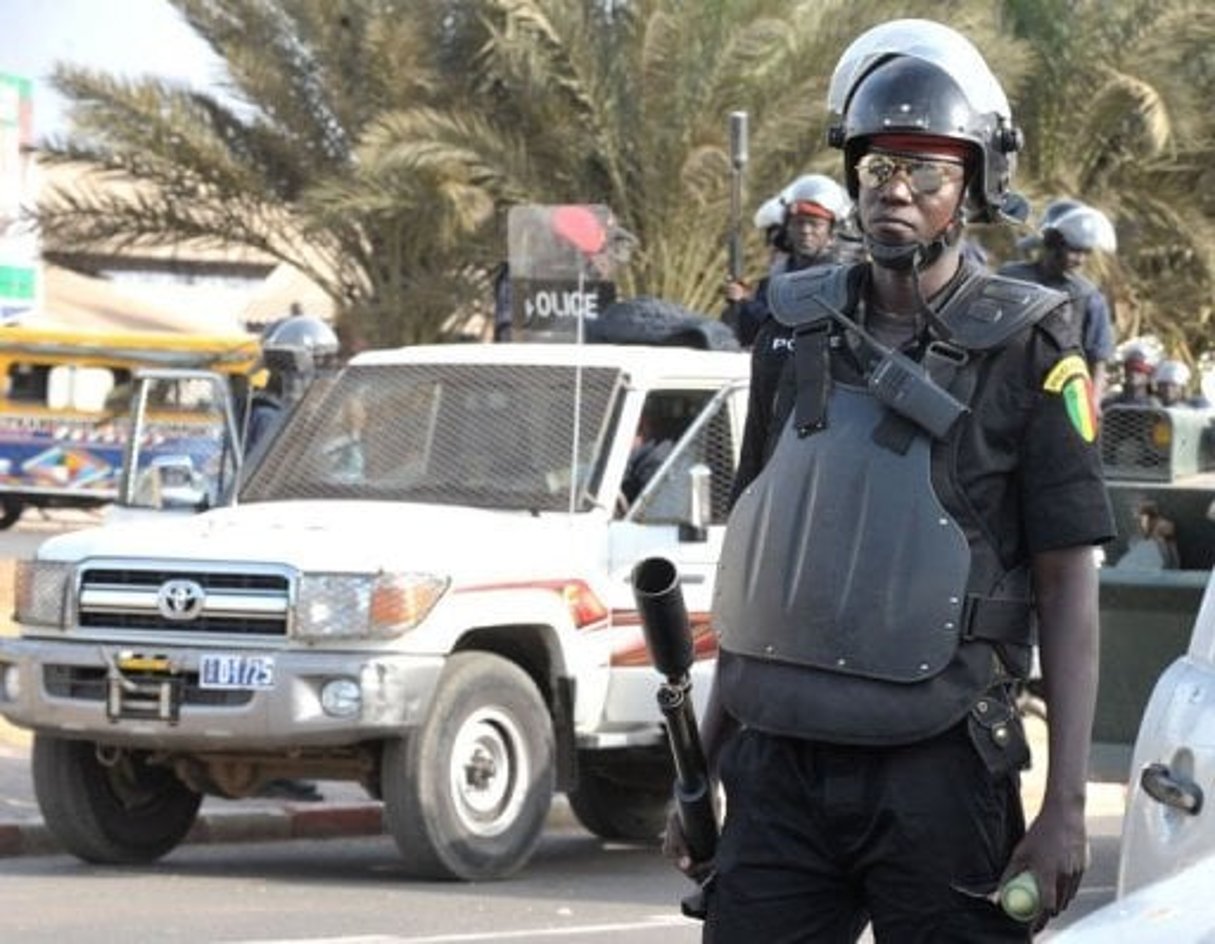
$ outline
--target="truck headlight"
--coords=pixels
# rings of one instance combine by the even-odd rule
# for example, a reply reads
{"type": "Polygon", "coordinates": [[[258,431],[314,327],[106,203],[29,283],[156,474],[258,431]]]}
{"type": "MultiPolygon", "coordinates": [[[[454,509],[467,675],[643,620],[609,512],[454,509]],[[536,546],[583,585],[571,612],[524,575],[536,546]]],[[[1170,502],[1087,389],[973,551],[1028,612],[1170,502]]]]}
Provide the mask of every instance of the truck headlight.
{"type": "Polygon", "coordinates": [[[74,565],[62,562],[31,560],[19,560],[15,568],[14,615],[16,621],[21,624],[61,627],[66,625],[68,593],[74,565]]]}
{"type": "Polygon", "coordinates": [[[299,581],[294,634],[300,638],[317,639],[348,638],[394,638],[417,626],[437,603],[449,585],[446,578],[424,573],[382,573],[377,575],[305,574],[299,581]]]}

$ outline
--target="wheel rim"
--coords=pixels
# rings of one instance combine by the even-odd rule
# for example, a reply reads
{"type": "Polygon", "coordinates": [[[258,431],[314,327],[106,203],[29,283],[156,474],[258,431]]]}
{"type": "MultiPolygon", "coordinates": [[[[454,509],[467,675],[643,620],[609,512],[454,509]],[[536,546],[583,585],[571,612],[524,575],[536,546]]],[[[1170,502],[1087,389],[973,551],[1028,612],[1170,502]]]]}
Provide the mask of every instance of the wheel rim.
{"type": "Polygon", "coordinates": [[[512,825],[523,805],[525,786],[529,779],[528,762],[523,736],[513,718],[500,709],[484,708],[466,718],[456,735],[451,756],[449,775],[450,792],[456,814],[465,830],[480,836],[492,836],[502,833],[512,825]]]}
{"type": "Polygon", "coordinates": [[[140,815],[157,809],[162,803],[166,787],[170,785],[173,779],[167,772],[140,765],[136,758],[121,753],[112,763],[102,764],[105,786],[117,807],[132,815],[140,815]]]}

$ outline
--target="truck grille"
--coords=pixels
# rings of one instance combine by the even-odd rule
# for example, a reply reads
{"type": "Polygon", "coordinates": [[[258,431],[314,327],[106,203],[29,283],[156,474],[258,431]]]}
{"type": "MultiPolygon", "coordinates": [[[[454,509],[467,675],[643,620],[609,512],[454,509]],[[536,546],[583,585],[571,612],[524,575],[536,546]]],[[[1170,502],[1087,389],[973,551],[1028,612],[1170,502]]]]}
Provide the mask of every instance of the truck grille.
{"type": "Polygon", "coordinates": [[[80,627],[165,632],[286,637],[293,581],[289,570],[270,567],[214,568],[195,570],[165,567],[162,561],[145,566],[132,562],[87,564],[81,571],[77,599],[77,622],[80,627]]]}

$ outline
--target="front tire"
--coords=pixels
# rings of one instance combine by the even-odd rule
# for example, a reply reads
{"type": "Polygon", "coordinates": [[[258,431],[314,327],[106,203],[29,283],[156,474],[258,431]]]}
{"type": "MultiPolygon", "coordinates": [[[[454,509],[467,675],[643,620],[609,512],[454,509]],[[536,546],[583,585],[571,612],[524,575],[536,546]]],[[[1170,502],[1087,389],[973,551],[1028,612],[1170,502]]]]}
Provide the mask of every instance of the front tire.
{"type": "Polygon", "coordinates": [[[552,802],[555,778],[553,726],[545,703],[533,680],[516,664],[490,653],[464,652],[449,657],[425,723],[409,737],[385,745],[382,779],[385,822],[403,857],[408,875],[422,878],[484,880],[504,877],[522,868],[536,847],[552,802]]]}
{"type": "Polygon", "coordinates": [[[48,828],[68,852],[87,862],[102,864],[141,864],[157,860],[181,843],[193,824],[203,797],[179,780],[171,769],[147,764],[143,754],[123,750],[114,752],[112,764],[100,762],[95,744],[38,734],[33,739],[32,770],[35,795],[48,828]]]}

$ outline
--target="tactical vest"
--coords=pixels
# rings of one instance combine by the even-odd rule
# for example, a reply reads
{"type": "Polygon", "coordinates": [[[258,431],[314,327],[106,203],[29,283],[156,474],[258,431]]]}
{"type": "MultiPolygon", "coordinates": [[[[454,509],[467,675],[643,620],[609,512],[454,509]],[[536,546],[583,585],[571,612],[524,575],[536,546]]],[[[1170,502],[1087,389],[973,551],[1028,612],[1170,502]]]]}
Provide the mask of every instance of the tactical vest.
{"type": "Polygon", "coordinates": [[[969,268],[933,320],[936,337],[913,374],[905,371],[892,392],[873,369],[862,386],[831,377],[833,311],[851,310],[848,267],[833,265],[774,279],[773,313],[795,333],[796,403],[763,471],[738,498],[728,524],[714,590],[713,621],[721,642],[718,682],[726,709],[743,723],[781,734],[858,744],[906,743],[940,732],[960,720],[982,694],[1002,678],[1027,671],[1032,634],[1032,611],[1028,567],[1006,567],[956,485],[957,430],[974,394],[979,362],[1064,302],[1062,294],[969,268]],[[933,409],[934,396],[957,406],[953,413],[933,409]],[[928,402],[928,411],[908,404],[928,402]]]}

